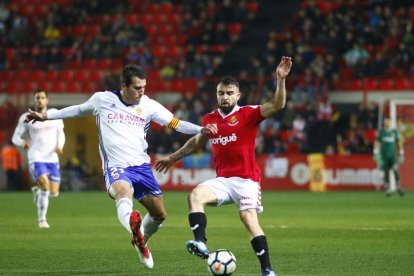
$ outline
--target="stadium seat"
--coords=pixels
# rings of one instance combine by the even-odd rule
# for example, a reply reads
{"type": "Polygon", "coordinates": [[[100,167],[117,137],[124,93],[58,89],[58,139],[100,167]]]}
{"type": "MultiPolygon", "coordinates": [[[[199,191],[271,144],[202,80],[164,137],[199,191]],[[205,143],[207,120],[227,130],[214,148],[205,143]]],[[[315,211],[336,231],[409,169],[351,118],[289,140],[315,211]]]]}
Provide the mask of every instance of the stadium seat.
{"type": "Polygon", "coordinates": [[[165,53],[166,51],[164,47],[160,46],[156,47],[153,47],[152,49],[152,53],[153,57],[158,58],[162,57],[165,53]]]}
{"type": "Polygon", "coordinates": [[[137,15],[133,13],[128,13],[130,14],[125,14],[124,17],[125,21],[130,25],[134,25],[137,21],[138,19],[138,15],[137,15]]]}
{"type": "Polygon", "coordinates": [[[100,82],[101,80],[101,73],[99,69],[93,69],[95,70],[90,70],[90,77],[89,75],[90,81],[100,82]]]}
{"type": "Polygon", "coordinates": [[[42,70],[34,70],[30,72],[30,78],[31,80],[36,82],[41,81],[43,80],[44,74],[42,70]]]}
{"type": "Polygon", "coordinates": [[[258,3],[255,1],[250,1],[252,2],[248,2],[247,5],[248,6],[246,6],[249,11],[249,12],[256,13],[258,9],[258,3]]]}
{"type": "Polygon", "coordinates": [[[109,70],[111,68],[112,64],[112,60],[108,58],[104,58],[106,59],[102,59],[98,60],[98,68],[102,70],[109,70]]]}
{"type": "Polygon", "coordinates": [[[97,91],[97,87],[95,82],[91,81],[83,81],[85,82],[81,82],[80,85],[79,91],[81,92],[88,93],[96,92],[97,91]]]}
{"type": "Polygon", "coordinates": [[[175,13],[171,14],[168,14],[167,17],[167,23],[173,25],[180,24],[181,22],[181,18],[179,14],[174,14],[175,13]]]}
{"type": "Polygon", "coordinates": [[[171,83],[170,90],[176,92],[183,92],[184,88],[185,90],[184,84],[182,80],[173,80],[171,83]]]}
{"type": "Polygon", "coordinates": [[[167,15],[163,14],[154,14],[152,22],[152,24],[158,25],[160,26],[165,24],[167,20],[167,15]]]}
{"type": "Polygon", "coordinates": [[[379,85],[379,89],[382,90],[392,90],[394,87],[394,83],[392,79],[382,79],[381,81],[380,79],[379,85]]]}
{"type": "Polygon", "coordinates": [[[348,84],[348,90],[361,90],[363,86],[362,87],[362,82],[359,80],[350,80],[348,84]]]}
{"type": "Polygon", "coordinates": [[[143,14],[139,16],[139,21],[140,19],[141,24],[147,27],[148,26],[152,23],[153,15],[151,14],[143,14]]]}
{"type": "Polygon", "coordinates": [[[14,73],[14,71],[10,70],[4,70],[6,71],[2,71],[0,75],[0,81],[8,82],[9,81],[13,81],[14,73]]]}
{"type": "Polygon", "coordinates": [[[241,31],[242,27],[241,24],[237,23],[230,23],[232,24],[228,24],[228,31],[230,36],[239,35],[241,31]]]}
{"type": "Polygon", "coordinates": [[[89,77],[89,70],[85,69],[79,69],[81,70],[76,70],[74,75],[73,80],[80,82],[87,81],[89,77]]]}
{"type": "Polygon", "coordinates": [[[61,71],[59,76],[59,80],[62,81],[68,82],[73,80],[74,78],[74,74],[75,76],[74,70],[66,69],[68,70],[63,70],[61,71]]]}
{"type": "Polygon", "coordinates": [[[23,82],[13,81],[7,83],[5,88],[7,93],[20,93],[24,92],[24,87],[23,82]]]}
{"type": "Polygon", "coordinates": [[[346,82],[344,80],[340,79],[339,79],[335,81],[334,84],[334,89],[337,90],[346,90],[346,82]]]}
{"type": "Polygon", "coordinates": [[[95,59],[85,59],[82,63],[82,67],[85,69],[96,69],[97,67],[97,60],[95,59]]]}
{"type": "Polygon", "coordinates": [[[58,79],[58,72],[54,70],[49,70],[51,71],[47,71],[46,70],[44,79],[48,81],[54,81],[58,79]]]}
{"type": "Polygon", "coordinates": [[[57,80],[52,82],[49,88],[50,92],[54,93],[58,93],[65,92],[66,86],[65,88],[65,83],[59,80],[57,80]]]}
{"type": "Polygon", "coordinates": [[[213,53],[220,54],[224,53],[225,49],[225,46],[220,44],[216,44],[218,45],[211,45],[210,49],[213,53]]]}
{"type": "Polygon", "coordinates": [[[88,38],[93,38],[99,33],[100,29],[100,25],[89,25],[87,29],[87,34],[86,34],[88,38]]]}
{"type": "Polygon", "coordinates": [[[168,14],[172,12],[173,12],[173,6],[172,4],[168,2],[163,2],[165,3],[160,4],[159,8],[159,12],[163,14],[168,14]]]}
{"type": "Polygon", "coordinates": [[[367,91],[371,91],[379,89],[378,88],[378,83],[376,79],[372,79],[368,78],[370,79],[364,79],[363,84],[363,89],[367,91]]]}
{"type": "Polygon", "coordinates": [[[403,78],[400,78],[395,80],[394,88],[397,90],[407,90],[409,87],[409,81],[407,79],[403,78]]]}
{"type": "Polygon", "coordinates": [[[183,55],[182,52],[181,47],[169,47],[167,51],[167,56],[175,59],[181,57],[183,55]]]}
{"type": "Polygon", "coordinates": [[[50,81],[48,80],[45,80],[37,82],[37,88],[34,89],[38,90],[42,90],[49,91],[50,89],[50,81]]]}
{"type": "Polygon", "coordinates": [[[15,72],[15,76],[14,77],[16,81],[26,81],[29,77],[30,79],[30,71],[26,70],[19,70],[15,72]]]}
{"type": "Polygon", "coordinates": [[[154,3],[150,3],[152,4],[148,4],[148,6],[146,8],[145,12],[149,14],[155,14],[159,12],[159,5],[154,3]]]}
{"type": "Polygon", "coordinates": [[[79,83],[75,81],[68,81],[70,82],[66,82],[65,87],[65,92],[72,93],[78,93],[79,91],[79,83]]]}

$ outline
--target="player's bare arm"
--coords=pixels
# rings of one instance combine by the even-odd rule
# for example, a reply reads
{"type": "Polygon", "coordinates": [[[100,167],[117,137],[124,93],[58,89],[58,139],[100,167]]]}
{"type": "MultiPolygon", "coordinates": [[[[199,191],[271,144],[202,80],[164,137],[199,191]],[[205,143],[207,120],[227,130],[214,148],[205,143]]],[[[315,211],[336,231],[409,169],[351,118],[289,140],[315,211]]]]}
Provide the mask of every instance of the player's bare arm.
{"type": "Polygon", "coordinates": [[[261,115],[265,118],[269,117],[279,110],[285,107],[286,99],[286,93],[285,80],[289,73],[292,65],[292,61],[290,57],[283,56],[276,70],[277,82],[277,87],[272,101],[266,103],[262,105],[260,111],[261,111],[261,115]]]}
{"type": "Polygon", "coordinates": [[[155,167],[156,171],[166,173],[171,166],[176,162],[180,160],[186,156],[191,154],[200,148],[208,141],[209,137],[203,133],[199,133],[191,138],[179,149],[175,152],[170,155],[161,158],[157,160],[156,161],[155,167]]]}

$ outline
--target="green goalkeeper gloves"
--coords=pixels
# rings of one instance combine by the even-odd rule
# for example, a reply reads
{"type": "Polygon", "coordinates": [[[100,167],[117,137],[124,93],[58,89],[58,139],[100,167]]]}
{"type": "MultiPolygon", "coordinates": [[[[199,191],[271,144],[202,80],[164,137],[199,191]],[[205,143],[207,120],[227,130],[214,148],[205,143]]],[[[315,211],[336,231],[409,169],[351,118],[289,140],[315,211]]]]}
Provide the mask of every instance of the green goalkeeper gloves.
{"type": "Polygon", "coordinates": [[[382,159],[380,154],[374,154],[374,160],[378,167],[379,168],[381,168],[382,164],[382,159]]]}

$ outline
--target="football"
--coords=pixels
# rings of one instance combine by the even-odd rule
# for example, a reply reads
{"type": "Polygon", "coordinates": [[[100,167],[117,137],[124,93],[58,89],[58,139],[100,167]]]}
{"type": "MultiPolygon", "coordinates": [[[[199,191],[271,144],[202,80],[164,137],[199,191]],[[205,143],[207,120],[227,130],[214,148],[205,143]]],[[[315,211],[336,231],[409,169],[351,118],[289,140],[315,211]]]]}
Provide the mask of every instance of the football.
{"type": "Polygon", "coordinates": [[[208,270],[214,275],[231,275],[236,269],[236,258],[234,254],[228,250],[226,249],[218,249],[218,250],[211,252],[208,259],[207,260],[208,266],[208,270]]]}

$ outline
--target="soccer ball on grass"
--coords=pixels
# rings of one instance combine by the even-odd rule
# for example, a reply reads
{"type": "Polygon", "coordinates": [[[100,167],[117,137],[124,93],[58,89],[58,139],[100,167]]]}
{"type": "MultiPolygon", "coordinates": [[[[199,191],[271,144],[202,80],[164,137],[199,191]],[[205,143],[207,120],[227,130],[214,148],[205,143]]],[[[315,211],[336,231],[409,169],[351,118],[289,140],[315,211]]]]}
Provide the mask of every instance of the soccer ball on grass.
{"type": "Polygon", "coordinates": [[[234,254],[228,250],[226,249],[218,249],[218,250],[211,252],[208,259],[207,258],[208,270],[214,275],[231,275],[236,269],[236,258],[234,254]]]}

